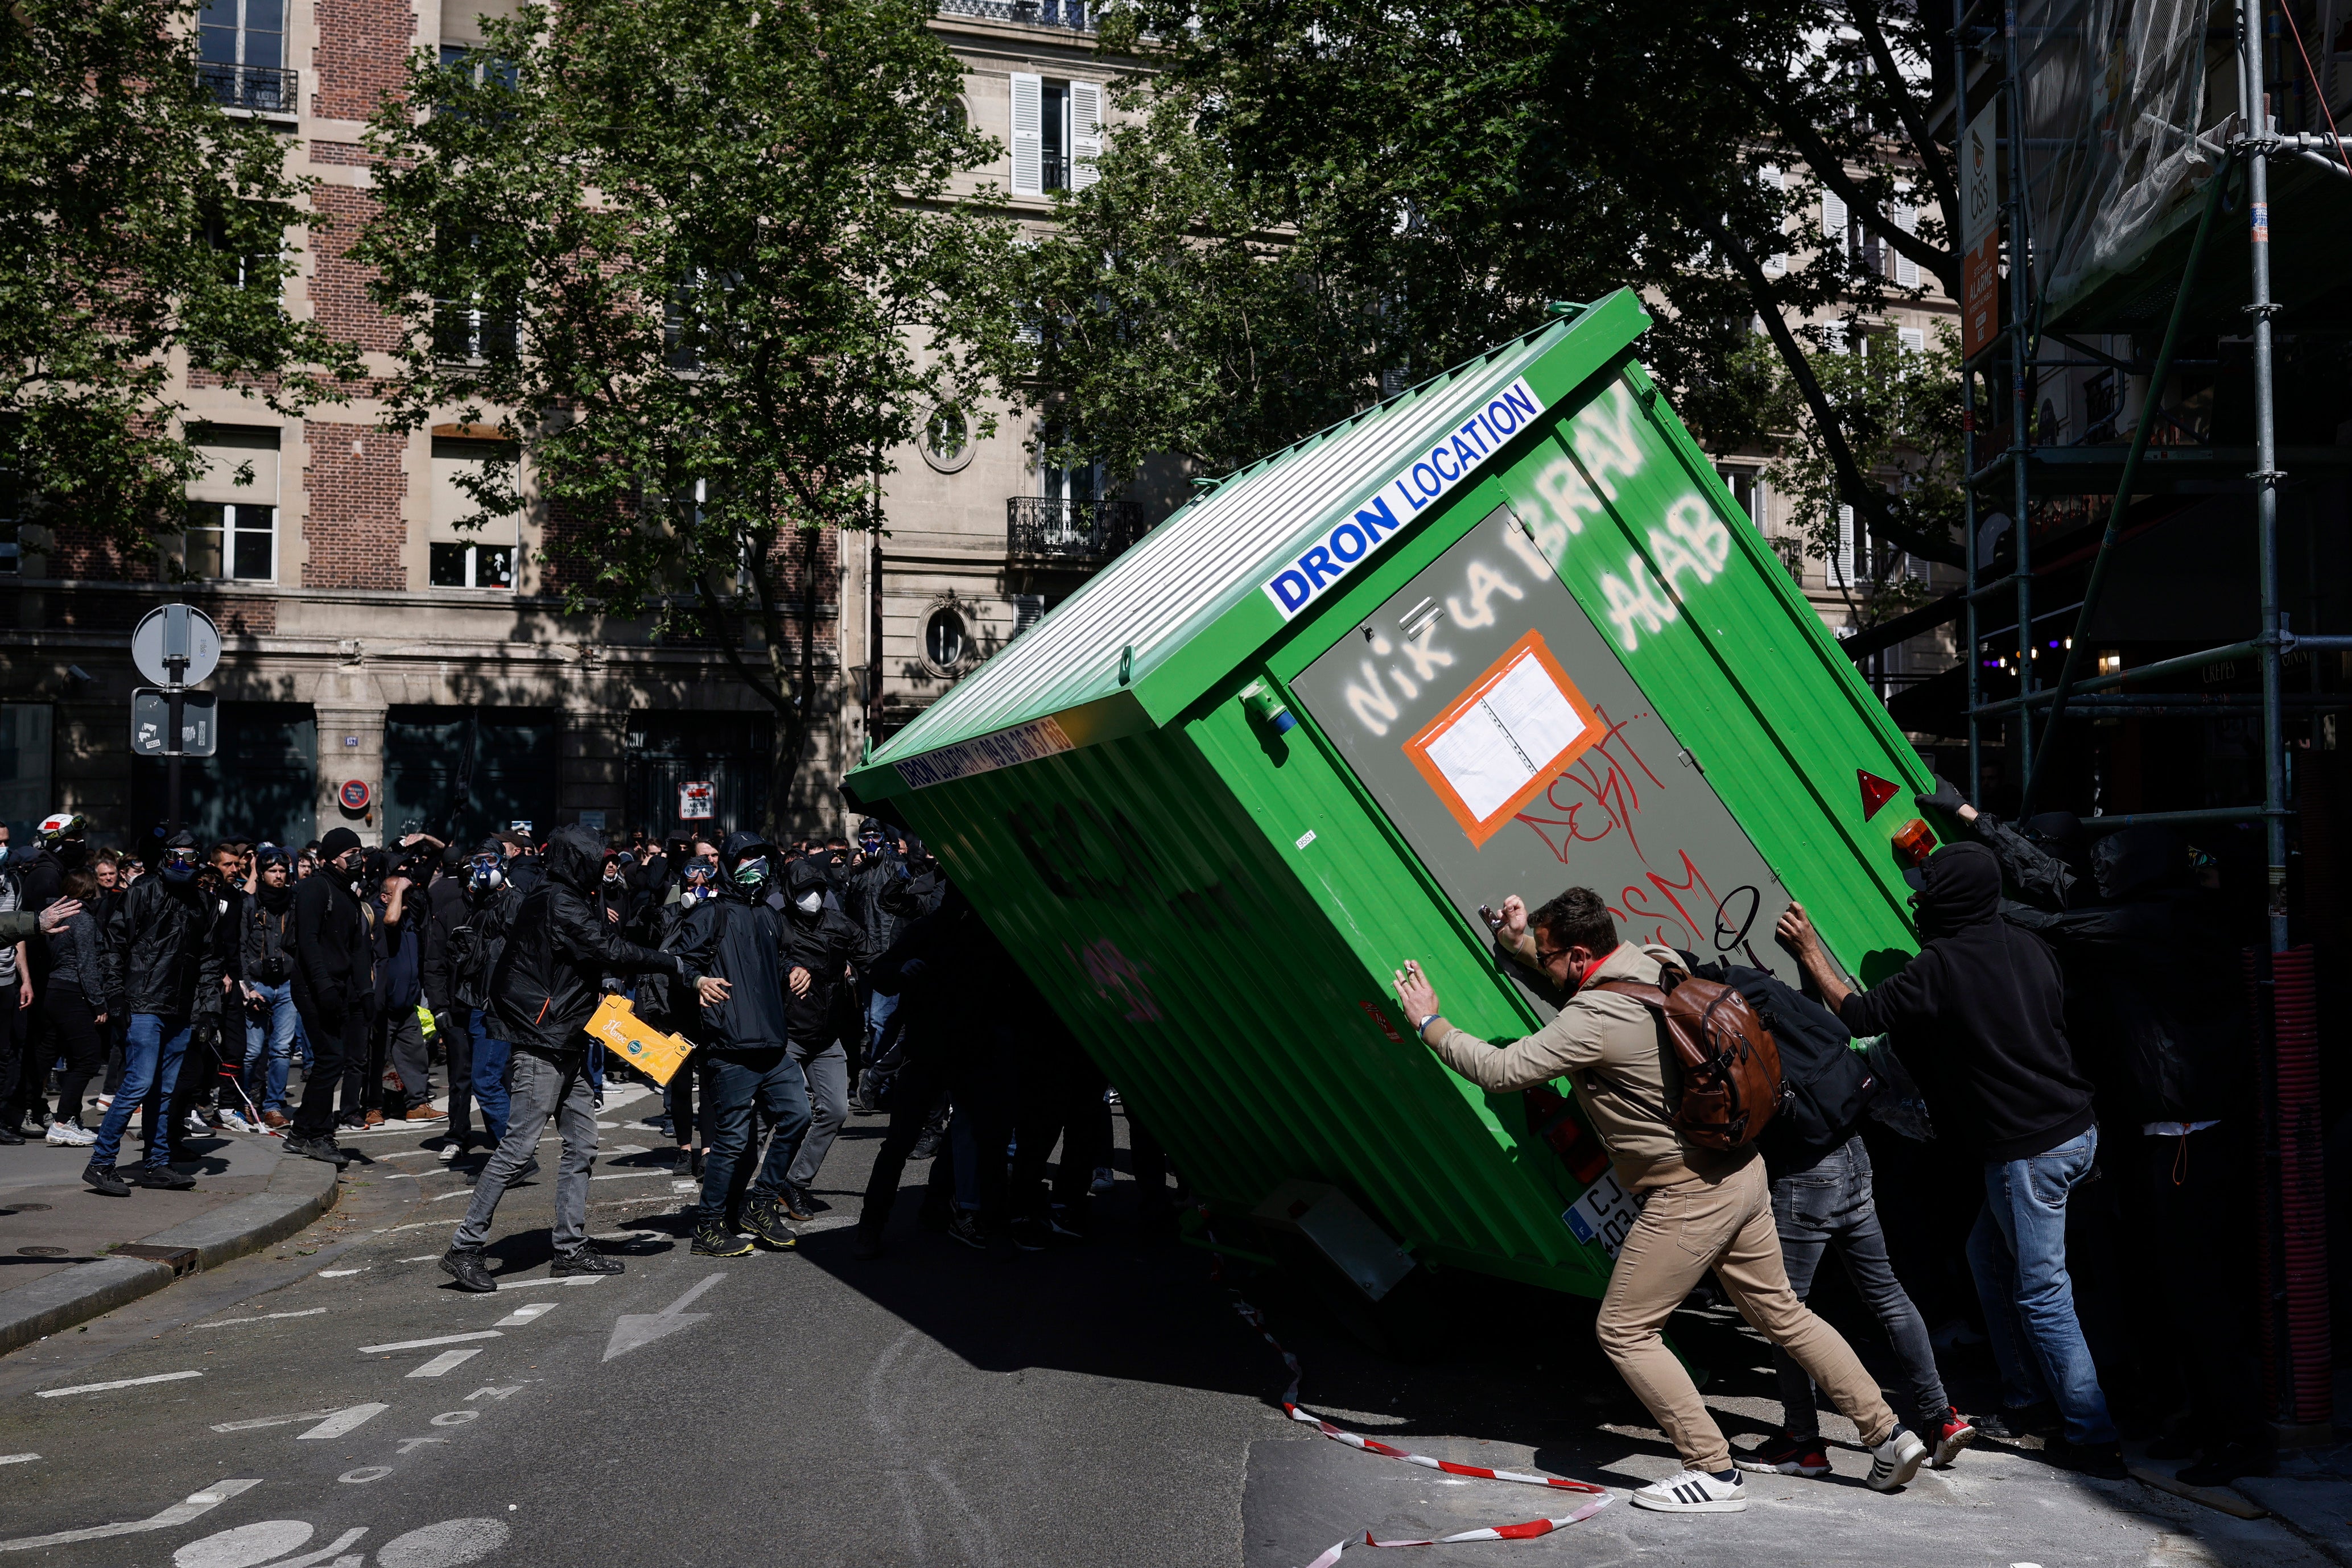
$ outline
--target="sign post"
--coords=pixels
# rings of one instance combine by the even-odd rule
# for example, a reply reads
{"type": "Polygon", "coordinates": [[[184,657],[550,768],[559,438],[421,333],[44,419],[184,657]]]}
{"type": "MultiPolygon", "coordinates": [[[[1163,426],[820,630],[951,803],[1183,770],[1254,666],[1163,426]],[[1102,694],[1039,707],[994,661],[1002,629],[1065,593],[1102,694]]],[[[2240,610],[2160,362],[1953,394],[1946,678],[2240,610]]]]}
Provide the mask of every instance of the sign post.
{"type": "MultiPolygon", "coordinates": [[[[184,730],[187,688],[208,679],[217,667],[222,648],[217,627],[204,612],[184,604],[171,604],[150,612],[134,628],[131,644],[132,658],[142,675],[164,689],[165,710],[163,739],[167,778],[167,834],[174,836],[183,828],[182,762],[186,752],[184,730]]],[[[136,701],[134,698],[134,746],[136,742],[136,701]]],[[[209,745],[196,754],[211,755],[209,745]]]]}
{"type": "Polygon", "coordinates": [[[680,821],[709,821],[715,815],[715,788],[712,781],[684,781],[678,785],[679,815],[680,821]]]}
{"type": "Polygon", "coordinates": [[[1965,128],[1960,153],[1960,194],[1959,234],[1962,268],[1963,359],[1971,359],[1993,342],[2000,331],[2000,180],[1997,156],[2000,101],[1997,98],[1982,109],[1965,128]]]}

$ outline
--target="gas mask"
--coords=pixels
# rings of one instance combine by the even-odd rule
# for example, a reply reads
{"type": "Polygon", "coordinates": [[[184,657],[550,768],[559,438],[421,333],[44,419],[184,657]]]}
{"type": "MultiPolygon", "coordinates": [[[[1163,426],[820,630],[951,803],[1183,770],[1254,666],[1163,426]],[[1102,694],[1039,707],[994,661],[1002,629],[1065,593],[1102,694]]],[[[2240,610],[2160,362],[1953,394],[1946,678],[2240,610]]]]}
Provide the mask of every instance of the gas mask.
{"type": "Polygon", "coordinates": [[[184,886],[193,883],[199,874],[199,860],[193,851],[166,850],[161,864],[161,874],[166,881],[176,886],[184,886]]]}
{"type": "Polygon", "coordinates": [[[485,857],[470,863],[467,878],[467,889],[478,895],[494,891],[504,884],[505,879],[502,862],[485,857]]]}

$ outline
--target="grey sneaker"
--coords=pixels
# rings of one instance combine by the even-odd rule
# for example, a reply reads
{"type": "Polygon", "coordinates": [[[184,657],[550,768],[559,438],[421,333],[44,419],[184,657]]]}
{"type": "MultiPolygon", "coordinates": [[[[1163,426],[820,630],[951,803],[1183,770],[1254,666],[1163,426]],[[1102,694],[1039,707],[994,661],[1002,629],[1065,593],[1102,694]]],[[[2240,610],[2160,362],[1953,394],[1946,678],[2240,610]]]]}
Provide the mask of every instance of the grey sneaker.
{"type": "Polygon", "coordinates": [[[614,1275],[625,1272],[625,1265],[621,1259],[598,1253],[590,1247],[584,1245],[569,1252],[557,1251],[550,1268],[551,1277],[560,1278],[579,1275],[614,1275]]]}
{"type": "Polygon", "coordinates": [[[1871,1489],[1883,1492],[1892,1491],[1909,1483],[1925,1461],[1928,1452],[1924,1442],[1907,1427],[1899,1426],[1886,1441],[1872,1449],[1873,1463],[1866,1483],[1871,1489]]]}

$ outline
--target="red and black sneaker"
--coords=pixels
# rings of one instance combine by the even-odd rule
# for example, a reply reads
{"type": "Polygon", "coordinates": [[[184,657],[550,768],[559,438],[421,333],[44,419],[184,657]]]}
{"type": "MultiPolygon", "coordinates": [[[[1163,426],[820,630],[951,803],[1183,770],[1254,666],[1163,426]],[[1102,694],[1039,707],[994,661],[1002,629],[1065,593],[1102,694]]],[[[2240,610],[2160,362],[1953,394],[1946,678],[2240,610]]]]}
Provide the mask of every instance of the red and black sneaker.
{"type": "Polygon", "coordinates": [[[1819,1478],[1832,1473],[1822,1439],[1816,1435],[1800,1437],[1783,1429],[1769,1436],[1755,1449],[1745,1455],[1734,1454],[1734,1466],[1742,1470],[1819,1478]]]}
{"type": "Polygon", "coordinates": [[[1931,1426],[1927,1434],[1933,1447],[1932,1467],[1937,1469],[1952,1468],[1961,1453],[1977,1436],[1977,1427],[1955,1407],[1948,1406],[1945,1415],[1931,1426]]]}

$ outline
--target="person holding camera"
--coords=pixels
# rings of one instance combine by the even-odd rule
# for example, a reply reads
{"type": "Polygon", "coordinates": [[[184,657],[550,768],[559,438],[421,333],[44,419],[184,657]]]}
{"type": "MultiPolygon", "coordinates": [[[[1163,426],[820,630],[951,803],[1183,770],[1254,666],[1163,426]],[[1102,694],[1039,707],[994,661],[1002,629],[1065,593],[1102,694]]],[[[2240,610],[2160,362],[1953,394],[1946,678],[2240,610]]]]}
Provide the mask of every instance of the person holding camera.
{"type": "Polygon", "coordinates": [[[260,1110],[265,1126],[278,1130],[290,1124],[286,1095],[299,1020],[291,986],[293,965],[293,857],[281,847],[271,846],[259,852],[254,893],[241,910],[238,947],[239,988],[245,1002],[244,1077],[247,1095],[260,1110]]]}
{"type": "Polygon", "coordinates": [[[1601,1347],[1679,1451],[1685,1469],[1634,1491],[1634,1505],[1657,1511],[1729,1512],[1746,1509],[1741,1473],[1690,1374],[1662,1338],[1664,1322],[1711,1270],[1745,1319],[1789,1352],[1858,1429],[1873,1460],[1866,1485],[1886,1492],[1908,1483],[1927,1457],[1925,1443],[1901,1424],[1848,1342],[1791,1292],[1784,1266],[1763,1160],[1752,1144],[1720,1150],[1690,1142],[1675,1123],[1663,1022],[1642,999],[1603,987],[1614,983],[1657,989],[1666,970],[1684,962],[1671,948],[1621,943],[1611,910],[1595,891],[1575,887],[1530,913],[1515,895],[1490,917],[1500,957],[1520,967],[1530,988],[1559,1004],[1556,1018],[1535,1034],[1499,1047],[1449,1025],[1417,961],[1395,973],[1396,995],[1421,1040],[1450,1068],[1489,1092],[1515,1092],[1565,1076],[1610,1156],[1618,1184],[1646,1200],[1617,1255],[1595,1328],[1601,1347]]]}

